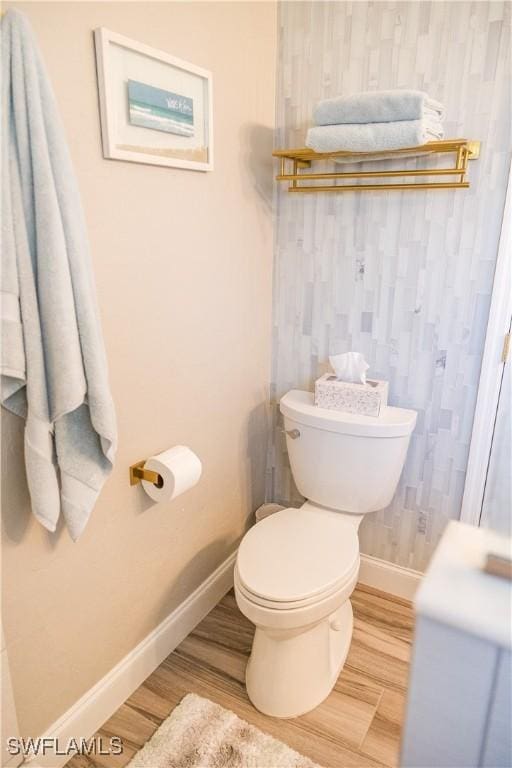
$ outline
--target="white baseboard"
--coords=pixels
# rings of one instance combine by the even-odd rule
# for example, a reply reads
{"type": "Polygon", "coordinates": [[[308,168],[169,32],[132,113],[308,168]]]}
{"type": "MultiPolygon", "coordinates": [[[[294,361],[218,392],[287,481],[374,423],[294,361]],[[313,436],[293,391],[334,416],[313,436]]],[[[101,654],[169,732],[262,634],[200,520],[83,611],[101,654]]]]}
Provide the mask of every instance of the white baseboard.
{"type": "MultiPolygon", "coordinates": [[[[181,642],[214,607],[233,585],[233,569],[236,557],[235,551],[178,607],[137,646],[51,726],[41,738],[58,739],[59,749],[63,750],[71,738],[90,738],[115,711],[181,642]]],[[[45,756],[38,755],[29,760],[31,768],[59,768],[69,760],[70,756],[61,756],[48,751],[45,756]]]]}
{"type": "Polygon", "coordinates": [[[359,583],[366,585],[404,599],[412,601],[423,576],[421,572],[399,566],[387,561],[367,555],[361,553],[361,561],[359,577],[359,583]]]}

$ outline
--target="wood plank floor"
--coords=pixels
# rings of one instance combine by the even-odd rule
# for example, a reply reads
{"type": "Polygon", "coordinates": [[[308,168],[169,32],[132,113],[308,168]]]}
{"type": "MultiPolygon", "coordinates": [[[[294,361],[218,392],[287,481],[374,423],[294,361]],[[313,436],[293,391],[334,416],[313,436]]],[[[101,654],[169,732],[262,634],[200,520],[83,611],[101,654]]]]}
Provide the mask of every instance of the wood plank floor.
{"type": "Polygon", "coordinates": [[[253,708],[245,691],[244,674],[253,636],[253,625],[238,611],[233,592],[229,593],[103,726],[97,735],[107,739],[113,736],[122,737],[125,752],[119,756],[76,756],[68,762],[67,768],[123,768],[188,692],[194,692],[219,704],[327,768],[361,768],[392,767],[397,765],[413,627],[413,614],[410,603],[359,585],[351,598],[355,617],[353,638],[346,664],[330,696],[312,712],[290,721],[267,717],[253,708]]]}

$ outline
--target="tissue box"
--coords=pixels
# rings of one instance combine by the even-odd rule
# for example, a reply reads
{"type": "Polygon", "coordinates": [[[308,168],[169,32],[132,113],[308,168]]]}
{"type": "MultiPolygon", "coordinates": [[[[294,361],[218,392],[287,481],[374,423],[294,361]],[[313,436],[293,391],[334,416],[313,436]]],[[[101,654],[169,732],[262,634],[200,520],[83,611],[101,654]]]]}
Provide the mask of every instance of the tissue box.
{"type": "Polygon", "coordinates": [[[323,408],[370,416],[378,416],[381,409],[387,405],[388,395],[388,381],[366,379],[366,384],[345,382],[338,380],[334,374],[326,373],[315,382],[315,405],[323,408]]]}

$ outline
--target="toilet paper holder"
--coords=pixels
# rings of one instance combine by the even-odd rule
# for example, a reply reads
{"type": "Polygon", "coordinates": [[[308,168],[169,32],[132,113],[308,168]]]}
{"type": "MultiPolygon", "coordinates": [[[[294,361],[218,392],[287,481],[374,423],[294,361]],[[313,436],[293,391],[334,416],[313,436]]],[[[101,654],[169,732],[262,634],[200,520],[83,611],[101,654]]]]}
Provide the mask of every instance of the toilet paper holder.
{"type": "Polygon", "coordinates": [[[129,471],[130,485],[135,485],[141,482],[142,479],[155,485],[159,488],[163,487],[163,479],[161,475],[155,471],[144,468],[145,460],[142,460],[130,466],[129,471]]]}

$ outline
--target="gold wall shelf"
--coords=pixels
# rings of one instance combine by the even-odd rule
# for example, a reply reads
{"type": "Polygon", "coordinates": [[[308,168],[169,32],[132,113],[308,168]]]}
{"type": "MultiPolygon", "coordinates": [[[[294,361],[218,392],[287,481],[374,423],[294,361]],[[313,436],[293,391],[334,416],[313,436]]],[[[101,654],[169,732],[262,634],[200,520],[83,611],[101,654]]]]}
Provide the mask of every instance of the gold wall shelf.
{"type": "Polygon", "coordinates": [[[480,142],[463,139],[435,141],[415,147],[384,152],[366,153],[339,152],[327,153],[318,153],[308,148],[275,150],[272,155],[280,159],[280,171],[275,180],[290,182],[288,192],[314,192],[325,191],[330,192],[374,190],[457,189],[470,187],[467,177],[468,161],[479,158],[480,142]],[[321,172],[314,173],[306,171],[314,161],[334,161],[341,158],[346,163],[374,162],[381,160],[397,160],[428,155],[454,155],[452,167],[403,170],[373,170],[321,172]],[[374,179],[377,183],[350,183],[312,184],[308,182],[326,181],[361,180],[374,179]],[[399,179],[389,184],[388,179],[399,179]],[[455,177],[445,181],[446,177],[455,177]]]}

